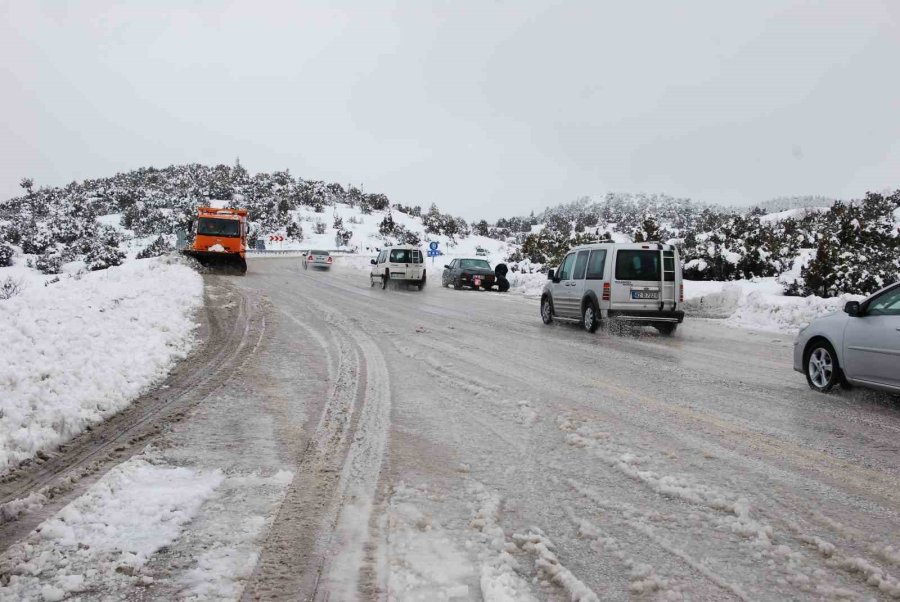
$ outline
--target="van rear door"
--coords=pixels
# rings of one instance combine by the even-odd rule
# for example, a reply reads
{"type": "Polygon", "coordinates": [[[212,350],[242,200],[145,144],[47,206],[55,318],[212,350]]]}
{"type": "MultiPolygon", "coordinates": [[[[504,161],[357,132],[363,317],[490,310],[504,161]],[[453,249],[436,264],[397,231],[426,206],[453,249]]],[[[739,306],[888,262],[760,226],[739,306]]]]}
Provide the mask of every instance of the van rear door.
{"type": "Polygon", "coordinates": [[[639,249],[617,249],[613,267],[614,279],[611,294],[611,310],[625,311],[629,310],[648,311],[659,311],[661,295],[668,299],[672,299],[672,291],[661,290],[663,257],[661,250],[646,248],[639,249]]]}

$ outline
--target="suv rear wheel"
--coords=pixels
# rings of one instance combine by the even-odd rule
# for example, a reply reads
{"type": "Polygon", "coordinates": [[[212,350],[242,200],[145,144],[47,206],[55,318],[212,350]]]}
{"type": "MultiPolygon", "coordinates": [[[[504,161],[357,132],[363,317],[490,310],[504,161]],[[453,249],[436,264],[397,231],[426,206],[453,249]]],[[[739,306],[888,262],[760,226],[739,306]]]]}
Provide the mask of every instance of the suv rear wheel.
{"type": "Polygon", "coordinates": [[[805,355],[804,370],[809,386],[818,392],[827,393],[837,384],[841,381],[841,372],[836,354],[832,346],[826,340],[817,340],[810,345],[805,355]]]}
{"type": "Polygon", "coordinates": [[[547,296],[543,297],[541,303],[541,317],[544,324],[551,324],[553,320],[553,316],[552,301],[548,294],[547,296]]]}
{"type": "Polygon", "coordinates": [[[589,299],[584,303],[582,311],[582,324],[585,330],[591,333],[596,331],[600,323],[600,315],[595,303],[589,299]]]}

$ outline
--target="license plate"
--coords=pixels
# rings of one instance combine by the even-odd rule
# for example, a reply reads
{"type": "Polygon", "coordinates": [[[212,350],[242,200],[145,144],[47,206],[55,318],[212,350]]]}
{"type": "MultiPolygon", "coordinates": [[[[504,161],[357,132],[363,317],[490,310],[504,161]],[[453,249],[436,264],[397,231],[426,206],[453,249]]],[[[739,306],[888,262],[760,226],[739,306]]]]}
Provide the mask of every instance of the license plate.
{"type": "Polygon", "coordinates": [[[473,281],[475,286],[481,286],[481,279],[477,278],[476,277],[473,281]]]}
{"type": "Polygon", "coordinates": [[[631,299],[658,299],[659,295],[658,291],[636,291],[632,290],[631,293],[631,299]]]}

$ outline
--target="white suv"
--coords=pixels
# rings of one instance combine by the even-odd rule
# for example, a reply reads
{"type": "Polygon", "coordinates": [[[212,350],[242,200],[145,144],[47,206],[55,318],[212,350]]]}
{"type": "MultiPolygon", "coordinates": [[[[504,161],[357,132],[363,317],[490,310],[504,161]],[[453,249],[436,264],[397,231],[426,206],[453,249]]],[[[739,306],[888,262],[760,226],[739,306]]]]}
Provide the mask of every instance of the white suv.
{"type": "Polygon", "coordinates": [[[621,320],[640,325],[652,325],[663,334],[672,335],[684,318],[682,273],[678,251],[674,246],[653,242],[623,244],[615,243],[603,243],[581,246],[570,250],[557,270],[550,270],[541,298],[541,318],[548,325],[555,318],[580,321],[586,330],[593,333],[600,324],[613,320],[621,320]]]}
{"type": "Polygon", "coordinates": [[[374,287],[376,283],[380,282],[383,289],[387,288],[389,282],[393,281],[416,285],[420,291],[426,285],[426,271],[422,252],[419,248],[411,245],[400,245],[382,249],[377,258],[371,260],[372,268],[370,274],[370,284],[374,287]]]}

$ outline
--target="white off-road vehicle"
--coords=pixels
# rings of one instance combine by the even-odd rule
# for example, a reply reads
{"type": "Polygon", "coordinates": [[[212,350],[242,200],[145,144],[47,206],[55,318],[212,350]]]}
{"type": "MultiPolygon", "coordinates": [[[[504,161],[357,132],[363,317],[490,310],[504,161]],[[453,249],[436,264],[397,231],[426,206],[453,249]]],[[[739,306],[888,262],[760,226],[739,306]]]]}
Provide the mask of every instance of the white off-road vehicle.
{"type": "Polygon", "coordinates": [[[423,289],[426,283],[426,272],[423,254],[418,247],[410,245],[398,245],[382,249],[376,259],[371,260],[372,268],[370,274],[370,283],[373,287],[379,282],[384,290],[390,282],[410,284],[417,286],[419,290],[423,289]]]}
{"type": "Polygon", "coordinates": [[[655,242],[635,243],[601,243],[577,247],[569,251],[557,270],[550,270],[541,300],[541,316],[544,323],[549,324],[556,318],[581,322],[586,331],[594,332],[601,324],[616,320],[626,321],[640,325],[652,325],[663,334],[672,335],[684,318],[682,273],[678,250],[673,246],[655,242]]]}

